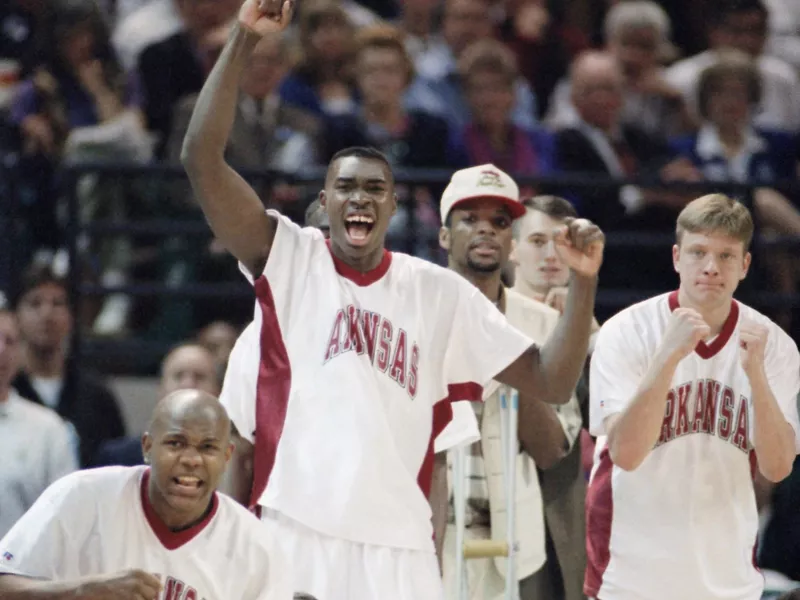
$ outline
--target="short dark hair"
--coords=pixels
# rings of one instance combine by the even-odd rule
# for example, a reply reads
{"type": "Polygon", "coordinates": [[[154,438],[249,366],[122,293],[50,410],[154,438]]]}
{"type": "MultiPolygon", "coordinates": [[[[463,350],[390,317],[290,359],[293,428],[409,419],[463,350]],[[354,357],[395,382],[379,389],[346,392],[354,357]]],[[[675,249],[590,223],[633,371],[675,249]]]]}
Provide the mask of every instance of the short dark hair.
{"type": "Polygon", "coordinates": [[[577,212],[573,205],[567,200],[561,197],[553,195],[542,195],[523,199],[522,204],[528,209],[540,212],[554,219],[578,218],[577,212]]]}
{"type": "Polygon", "coordinates": [[[709,26],[718,27],[724,26],[730,16],[745,13],[757,11],[767,20],[770,13],[762,0],[717,0],[712,2],[708,14],[708,22],[709,26]]]}
{"type": "Polygon", "coordinates": [[[386,167],[392,179],[393,184],[393,175],[391,165],[386,155],[374,147],[354,146],[342,149],[334,154],[329,163],[328,170],[328,174],[335,163],[342,158],[353,157],[382,162],[386,167]]]}
{"type": "Polygon", "coordinates": [[[53,284],[60,287],[69,295],[69,285],[66,277],[56,272],[51,264],[43,263],[32,263],[22,274],[17,284],[15,291],[13,295],[12,306],[15,311],[18,307],[23,297],[33,290],[41,286],[48,284],[53,284]]]}

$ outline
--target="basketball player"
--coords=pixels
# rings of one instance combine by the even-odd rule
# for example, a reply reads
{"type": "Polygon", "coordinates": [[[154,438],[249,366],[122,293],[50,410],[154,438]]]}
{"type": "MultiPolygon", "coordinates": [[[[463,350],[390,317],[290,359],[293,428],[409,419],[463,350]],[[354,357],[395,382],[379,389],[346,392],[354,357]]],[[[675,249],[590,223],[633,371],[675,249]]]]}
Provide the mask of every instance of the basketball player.
{"type": "Polygon", "coordinates": [[[261,524],[236,502],[214,490],[231,455],[230,422],[223,408],[212,395],[194,390],[183,390],[166,397],[157,406],[142,444],[149,467],[111,467],[81,471],[66,476],[52,484],[0,542],[0,596],[5,600],[109,600],[202,600],[288,600],[293,597],[289,574],[280,554],[273,548],[269,536],[259,532],[261,524]]]}
{"type": "MultiPolygon", "coordinates": [[[[544,343],[559,321],[559,312],[502,286],[501,273],[508,263],[513,241],[512,222],[525,218],[526,212],[509,209],[516,203],[520,208],[517,184],[506,174],[492,165],[482,165],[457,172],[443,195],[440,209],[443,226],[440,233],[440,244],[448,253],[448,267],[466,278],[497,306],[511,324],[528,335],[537,343],[544,343]],[[474,196],[471,184],[477,174],[493,172],[503,183],[502,191],[483,198],[474,196]]],[[[518,478],[515,499],[517,514],[516,538],[520,547],[517,562],[520,600],[555,600],[559,594],[542,567],[545,562],[545,530],[542,493],[536,473],[538,468],[549,469],[565,456],[577,436],[577,430],[569,439],[554,406],[539,402],[528,402],[520,409],[518,435],[523,451],[517,457],[518,472],[528,474],[518,478]]],[[[505,512],[508,503],[503,471],[504,444],[501,435],[501,420],[498,385],[493,391],[485,390],[483,404],[475,403],[475,410],[481,417],[481,442],[472,447],[467,476],[467,539],[505,539],[505,512]]],[[[505,559],[473,559],[468,562],[469,587],[473,598],[501,599],[505,588],[505,559]]],[[[448,597],[455,597],[455,525],[448,527],[444,577],[448,597]]]]}
{"type": "Polygon", "coordinates": [[[753,309],[732,299],[738,284],[746,275],[751,259],[748,251],[753,233],[752,217],[744,205],[721,194],[712,194],[690,202],[678,216],[673,261],[680,278],[679,290],[641,302],[615,315],[601,329],[591,364],[590,389],[590,428],[598,437],[598,453],[587,497],[587,552],[586,594],[601,600],[759,600],[765,583],[753,563],[758,521],[752,478],[757,468],[766,479],[777,482],[789,474],[800,443],[796,401],[800,385],[800,355],[794,342],[775,323],[753,309]]]}
{"type": "MultiPolygon", "coordinates": [[[[277,536],[289,545],[297,590],[326,600],[441,599],[442,587],[435,552],[428,494],[433,478],[433,441],[452,417],[451,401],[480,399],[482,386],[495,378],[536,399],[559,404],[568,400],[578,377],[588,341],[598,269],[602,261],[603,234],[590,222],[577,220],[564,229],[558,243],[574,278],[563,325],[542,349],[508,324],[494,306],[461,276],[424,261],[384,250],[386,231],[397,206],[392,173],[384,156],[376,151],[356,148],[338,153],[331,162],[320,199],[330,219],[330,242],[315,229],[301,229],[275,211],[266,212],[254,192],[224,161],[224,149],[234,116],[237,82],[249,52],[262,35],[279,35],[291,18],[290,2],[248,0],[242,7],[238,23],[199,96],[184,145],[183,159],[196,195],[215,234],[239,260],[255,287],[262,326],[251,360],[259,361],[255,395],[238,395],[227,407],[240,435],[233,471],[232,493],[249,506],[256,506],[277,536]]],[[[474,179],[475,195],[493,195],[499,182],[488,174],[474,179]]]]}

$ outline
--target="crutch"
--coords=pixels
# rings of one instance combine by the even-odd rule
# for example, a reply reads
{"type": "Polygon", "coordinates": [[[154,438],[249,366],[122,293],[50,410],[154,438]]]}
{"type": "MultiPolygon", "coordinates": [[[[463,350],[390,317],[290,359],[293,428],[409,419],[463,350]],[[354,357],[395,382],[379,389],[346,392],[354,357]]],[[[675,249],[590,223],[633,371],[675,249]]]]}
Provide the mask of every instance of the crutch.
{"type": "Polygon", "coordinates": [[[466,561],[470,559],[502,557],[506,557],[505,600],[519,600],[519,587],[517,579],[515,558],[518,550],[518,545],[515,538],[516,480],[518,445],[517,425],[519,400],[517,391],[513,390],[509,394],[504,386],[499,394],[501,417],[501,441],[503,445],[503,467],[506,496],[507,537],[505,541],[493,540],[475,540],[465,541],[466,500],[465,481],[466,448],[460,446],[454,451],[453,464],[453,481],[456,534],[456,560],[455,587],[458,600],[468,600],[469,592],[466,561]]]}

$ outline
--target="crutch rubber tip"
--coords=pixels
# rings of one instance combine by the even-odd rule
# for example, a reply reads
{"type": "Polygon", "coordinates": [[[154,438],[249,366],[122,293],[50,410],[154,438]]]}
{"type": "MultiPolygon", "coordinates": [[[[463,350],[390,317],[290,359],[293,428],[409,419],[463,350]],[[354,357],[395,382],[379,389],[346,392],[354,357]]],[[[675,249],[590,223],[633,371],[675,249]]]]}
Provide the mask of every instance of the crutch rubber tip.
{"type": "Polygon", "coordinates": [[[464,543],[463,548],[464,557],[468,559],[479,558],[506,557],[509,556],[509,546],[507,542],[490,540],[472,540],[464,543]]]}

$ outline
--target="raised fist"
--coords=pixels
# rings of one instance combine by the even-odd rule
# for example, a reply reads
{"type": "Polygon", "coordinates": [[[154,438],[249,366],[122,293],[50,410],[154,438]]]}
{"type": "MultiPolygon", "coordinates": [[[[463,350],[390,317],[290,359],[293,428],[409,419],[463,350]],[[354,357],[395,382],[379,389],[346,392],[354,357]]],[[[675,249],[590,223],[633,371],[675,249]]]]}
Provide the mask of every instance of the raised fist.
{"type": "Polygon", "coordinates": [[[245,0],[239,12],[239,22],[245,28],[261,36],[280,33],[288,26],[292,18],[294,2],[290,0],[245,0]]]}
{"type": "Polygon", "coordinates": [[[693,351],[698,343],[710,335],[710,328],[698,312],[689,308],[678,308],[672,314],[668,323],[662,343],[662,347],[672,356],[679,360],[683,359],[693,351]]]}

